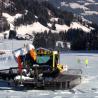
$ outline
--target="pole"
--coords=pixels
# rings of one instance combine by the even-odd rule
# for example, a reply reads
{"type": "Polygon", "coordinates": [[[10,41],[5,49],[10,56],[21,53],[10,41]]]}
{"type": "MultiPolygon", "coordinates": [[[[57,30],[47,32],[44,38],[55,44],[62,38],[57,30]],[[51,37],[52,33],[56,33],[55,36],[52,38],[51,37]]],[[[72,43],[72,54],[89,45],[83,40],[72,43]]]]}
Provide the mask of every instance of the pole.
{"type": "Polygon", "coordinates": [[[55,63],[55,56],[53,51],[53,69],[54,71],[55,63]]]}
{"type": "Polygon", "coordinates": [[[3,7],[3,1],[1,0],[0,3],[0,17],[2,17],[2,13],[3,7]]]}

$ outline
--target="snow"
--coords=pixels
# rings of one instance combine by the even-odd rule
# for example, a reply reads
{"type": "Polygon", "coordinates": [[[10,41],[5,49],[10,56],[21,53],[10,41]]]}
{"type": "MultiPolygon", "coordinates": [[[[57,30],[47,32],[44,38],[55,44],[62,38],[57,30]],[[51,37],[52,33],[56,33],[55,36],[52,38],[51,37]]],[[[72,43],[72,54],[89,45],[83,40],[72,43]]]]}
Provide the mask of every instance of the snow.
{"type": "Polygon", "coordinates": [[[89,2],[94,3],[96,1],[92,0],[86,0],[89,2]]]}
{"type": "MultiPolygon", "coordinates": [[[[1,82],[0,80],[0,98],[40,98],[38,97],[43,98],[97,98],[98,96],[98,54],[96,53],[87,53],[75,52],[77,53],[71,52],[67,52],[69,53],[61,53],[60,56],[60,64],[66,65],[67,64],[69,68],[80,69],[82,69],[83,73],[82,74],[83,78],[82,79],[82,83],[74,88],[70,90],[31,90],[19,90],[21,91],[14,90],[9,87],[6,84],[6,82],[1,82]],[[85,63],[85,58],[88,58],[88,65],[86,68],[85,63]],[[78,62],[78,59],[80,59],[80,62],[78,62]]],[[[0,69],[8,68],[10,67],[17,66],[17,64],[14,59],[13,55],[10,53],[7,54],[2,56],[0,56],[0,69]]],[[[13,48],[16,49],[19,47],[20,47],[25,43],[27,42],[23,41],[19,41],[13,40],[13,48]]],[[[7,44],[7,47],[1,47],[4,45],[0,45],[0,48],[7,49],[11,50],[9,49],[12,47],[11,44],[11,40],[5,40],[4,43],[7,44]]]]}
{"type": "Polygon", "coordinates": [[[38,19],[38,16],[35,15],[35,18],[38,19]]]}
{"type": "Polygon", "coordinates": [[[6,39],[0,41],[0,50],[8,50],[12,51],[20,48],[24,46],[24,44],[32,44],[32,41],[24,40],[19,41],[21,40],[13,40],[15,39],[11,40],[6,40],[8,39],[4,40],[6,39]]]}
{"type": "MultiPolygon", "coordinates": [[[[24,39],[24,35],[27,34],[28,34],[32,35],[34,31],[35,33],[40,32],[49,31],[49,28],[47,28],[52,26],[52,24],[51,23],[47,23],[48,27],[46,27],[40,23],[39,22],[35,22],[29,25],[21,25],[16,28],[14,26],[14,20],[20,17],[22,17],[22,14],[19,14],[19,13],[13,16],[10,15],[6,13],[3,13],[3,16],[6,18],[10,25],[10,30],[12,30],[16,29],[17,35],[21,35],[24,39]]],[[[90,32],[91,29],[84,26],[79,23],[75,22],[72,22],[70,27],[66,25],[62,25],[58,24],[54,25],[56,26],[56,30],[53,30],[51,31],[57,33],[61,31],[65,31],[66,30],[67,31],[72,28],[77,28],[75,29],[79,28],[82,29],[87,32],[90,32]]],[[[81,7],[82,9],[82,6],[81,6],[76,3],[70,3],[70,6],[74,7],[78,8],[76,7],[81,7]]],[[[58,19],[57,17],[54,17],[49,20],[52,22],[56,21],[57,23],[58,19]]],[[[9,33],[9,31],[5,31],[7,32],[3,32],[4,35],[6,33],[8,37],[9,33]]],[[[87,11],[84,12],[88,13],[92,13],[88,11],[87,11]]],[[[39,18],[37,16],[34,17],[39,18]]],[[[93,13],[95,13],[95,12],[91,12],[93,13]]],[[[97,15],[97,12],[96,13],[97,15]]]]}
{"type": "MultiPolygon", "coordinates": [[[[44,26],[38,22],[35,22],[30,25],[25,25],[27,26],[21,25],[21,26],[16,28],[17,34],[25,35],[26,34],[33,34],[33,32],[37,33],[38,31],[38,33],[46,31],[49,31],[49,28],[47,28],[52,26],[52,24],[50,23],[46,24],[49,26],[47,27],[44,26]]],[[[65,31],[66,30],[67,31],[72,28],[77,28],[75,29],[79,28],[84,30],[82,31],[90,32],[91,30],[91,29],[84,26],[79,23],[75,22],[72,22],[70,27],[66,25],[55,24],[56,30],[52,30],[52,32],[56,32],[56,33],[61,31],[65,31]]],[[[59,18],[53,18],[57,20],[59,18]]]]}
{"type": "Polygon", "coordinates": [[[47,23],[48,27],[51,27],[53,25],[51,23],[47,23]]]}
{"type": "Polygon", "coordinates": [[[34,32],[42,32],[46,31],[44,30],[49,31],[49,29],[38,22],[35,22],[30,25],[25,25],[27,26],[22,25],[16,29],[17,33],[22,35],[29,34],[27,33],[32,34],[34,32]]]}
{"type": "Polygon", "coordinates": [[[98,15],[98,12],[96,11],[84,11],[86,12],[81,14],[84,15],[91,15],[95,14],[98,15]]]}
{"type": "Polygon", "coordinates": [[[82,16],[83,17],[81,17],[83,21],[88,23],[92,23],[92,22],[86,19],[82,16]]]}
{"type": "Polygon", "coordinates": [[[81,5],[77,3],[69,3],[70,7],[74,9],[80,8],[81,9],[88,10],[88,8],[83,5],[81,5]]]}
{"type": "Polygon", "coordinates": [[[69,6],[69,4],[68,4],[63,1],[62,3],[61,1],[61,6],[69,6]]]}
{"type": "Polygon", "coordinates": [[[15,77],[15,80],[21,80],[19,79],[24,80],[32,80],[32,78],[25,76],[21,76],[19,75],[15,77]]]}
{"type": "Polygon", "coordinates": [[[22,14],[19,14],[19,13],[14,16],[12,16],[7,13],[3,13],[3,15],[7,20],[9,23],[13,23],[15,19],[16,19],[22,16],[22,14]]]}
{"type": "Polygon", "coordinates": [[[18,14],[20,13],[17,14],[13,17],[16,19],[22,17],[22,14],[18,14]]]}
{"type": "Polygon", "coordinates": [[[88,3],[83,4],[86,6],[87,6],[91,3],[86,2],[88,3]]]}
{"type": "Polygon", "coordinates": [[[50,21],[53,22],[58,22],[58,18],[51,18],[50,21]]]}
{"type": "Polygon", "coordinates": [[[4,34],[6,34],[7,39],[9,35],[9,30],[6,31],[2,32],[0,32],[0,38],[1,36],[3,41],[4,38],[4,34]]]}
{"type": "Polygon", "coordinates": [[[84,26],[79,23],[75,22],[72,22],[70,28],[79,29],[79,28],[86,32],[89,32],[92,31],[88,28],[84,26]]]}
{"type": "Polygon", "coordinates": [[[56,25],[56,30],[59,31],[66,31],[64,30],[68,31],[70,29],[81,29],[86,32],[90,32],[92,28],[88,28],[84,26],[77,22],[72,22],[70,26],[70,27],[66,25],[62,25],[56,24],[55,27],[56,25]]]}
{"type": "Polygon", "coordinates": [[[11,4],[7,2],[8,3],[5,3],[3,2],[5,8],[11,7],[10,6],[11,4]]]}
{"type": "Polygon", "coordinates": [[[4,36],[1,32],[0,34],[0,40],[5,38],[4,37],[4,36]]]}
{"type": "Polygon", "coordinates": [[[7,20],[9,23],[13,23],[14,21],[14,17],[6,13],[3,13],[3,15],[7,20]]]}
{"type": "Polygon", "coordinates": [[[66,25],[62,25],[56,24],[55,27],[56,25],[56,30],[59,31],[66,31],[64,30],[68,31],[69,27],[66,25]]]}
{"type": "Polygon", "coordinates": [[[12,16],[7,13],[3,13],[3,17],[5,17],[10,25],[10,29],[13,30],[14,30],[14,20],[20,17],[22,17],[22,14],[19,14],[19,13],[14,16],[12,16]]]}
{"type": "Polygon", "coordinates": [[[23,41],[13,40],[2,40],[0,43],[0,50],[6,53],[7,54],[0,55],[0,69],[5,69],[6,68],[6,69],[10,67],[17,67],[17,64],[13,55],[12,52],[13,51],[24,46],[24,44],[29,44],[33,42],[31,41],[27,41],[21,40],[23,41]],[[6,67],[5,66],[6,64],[6,67]]]}

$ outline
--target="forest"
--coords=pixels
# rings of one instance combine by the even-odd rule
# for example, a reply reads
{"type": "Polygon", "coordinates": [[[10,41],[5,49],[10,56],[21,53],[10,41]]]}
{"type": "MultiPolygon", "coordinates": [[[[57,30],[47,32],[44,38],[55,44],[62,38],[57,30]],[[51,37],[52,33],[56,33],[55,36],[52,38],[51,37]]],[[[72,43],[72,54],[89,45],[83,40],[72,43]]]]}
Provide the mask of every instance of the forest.
{"type": "Polygon", "coordinates": [[[53,33],[51,31],[47,32],[44,32],[35,34],[35,37],[33,43],[37,49],[39,47],[49,48],[52,49],[50,48],[54,49],[57,47],[55,46],[57,41],[70,42],[71,44],[71,50],[97,50],[98,48],[98,29],[96,30],[91,31],[91,33],[87,33],[80,29],[71,29],[66,32],[65,30],[65,32],[53,33]]]}

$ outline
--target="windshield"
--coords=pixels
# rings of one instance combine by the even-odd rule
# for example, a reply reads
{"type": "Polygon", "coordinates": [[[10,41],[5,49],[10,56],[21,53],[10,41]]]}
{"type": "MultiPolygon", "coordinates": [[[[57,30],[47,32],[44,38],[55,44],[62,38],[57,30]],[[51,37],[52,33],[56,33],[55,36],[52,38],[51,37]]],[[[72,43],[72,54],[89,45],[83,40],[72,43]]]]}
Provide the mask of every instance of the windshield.
{"type": "Polygon", "coordinates": [[[44,64],[48,62],[50,60],[50,56],[45,55],[43,56],[37,56],[37,58],[36,62],[39,64],[45,63],[44,64]]]}

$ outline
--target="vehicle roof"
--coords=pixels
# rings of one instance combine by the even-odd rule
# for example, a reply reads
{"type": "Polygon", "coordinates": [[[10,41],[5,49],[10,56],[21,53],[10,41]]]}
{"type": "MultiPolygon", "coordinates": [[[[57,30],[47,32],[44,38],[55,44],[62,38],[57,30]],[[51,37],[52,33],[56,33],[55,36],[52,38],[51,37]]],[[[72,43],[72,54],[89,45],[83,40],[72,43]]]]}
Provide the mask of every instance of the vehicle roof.
{"type": "Polygon", "coordinates": [[[42,55],[48,55],[59,54],[58,51],[55,51],[44,48],[37,48],[36,50],[37,54],[42,55]]]}

